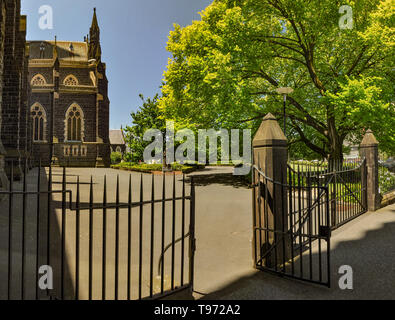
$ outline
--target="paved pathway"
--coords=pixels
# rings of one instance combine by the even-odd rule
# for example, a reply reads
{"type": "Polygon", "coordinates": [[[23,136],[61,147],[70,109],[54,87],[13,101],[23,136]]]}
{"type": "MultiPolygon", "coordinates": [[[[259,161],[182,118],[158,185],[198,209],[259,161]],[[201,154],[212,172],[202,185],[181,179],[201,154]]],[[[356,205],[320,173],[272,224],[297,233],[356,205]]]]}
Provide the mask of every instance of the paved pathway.
{"type": "MultiPolygon", "coordinates": [[[[342,299],[395,299],[395,204],[374,213],[368,213],[358,218],[339,229],[334,233],[331,240],[332,276],[332,289],[281,278],[247,268],[239,269],[240,277],[235,280],[229,281],[224,285],[220,285],[213,289],[206,291],[206,295],[195,294],[195,298],[212,299],[342,299]],[[349,265],[353,268],[354,278],[354,290],[340,290],[338,285],[339,277],[338,270],[341,265],[349,265]]],[[[245,251],[249,247],[243,244],[245,251]]],[[[199,288],[199,281],[195,287],[199,288]]]]}
{"type": "MultiPolygon", "coordinates": [[[[367,213],[347,224],[335,232],[332,237],[332,289],[280,278],[252,269],[251,242],[252,217],[251,212],[251,192],[240,179],[232,178],[230,168],[208,168],[208,170],[193,174],[196,184],[196,233],[197,243],[195,277],[195,292],[193,296],[175,296],[171,298],[218,299],[390,299],[395,299],[395,205],[383,209],[375,213],[367,213]],[[352,265],[354,272],[354,291],[341,291],[337,284],[339,277],[337,271],[340,265],[352,265]]],[[[68,169],[69,188],[75,189],[76,174],[81,176],[81,182],[87,183],[92,175],[94,176],[94,201],[101,201],[102,189],[102,176],[107,173],[109,192],[109,201],[114,201],[115,181],[116,175],[120,174],[121,186],[121,201],[126,201],[129,172],[108,169],[68,169]]],[[[84,184],[82,192],[82,203],[88,200],[88,185],[84,184]]],[[[140,174],[132,173],[132,183],[138,186],[140,174]]],[[[56,170],[56,188],[60,187],[60,170],[56,170]]],[[[150,187],[150,175],[144,175],[146,188],[150,187]]],[[[133,200],[138,200],[138,191],[136,187],[133,191],[133,200]]],[[[161,186],[159,183],[156,194],[160,196],[161,186]]],[[[85,290],[86,271],[82,276],[85,290]]],[[[180,191],[180,182],[177,178],[177,190],[180,191]]],[[[112,263],[108,266],[111,274],[113,267],[112,263]]],[[[85,232],[80,240],[84,241],[86,236],[85,232]]],[[[167,190],[171,193],[170,182],[167,190]]],[[[100,229],[100,223],[94,224],[100,229]]],[[[19,295],[15,291],[15,299],[19,295]]],[[[73,269],[72,262],[69,269],[73,269]]],[[[100,285],[100,279],[96,284],[100,285]]]]}
{"type": "Polygon", "coordinates": [[[197,223],[196,227],[197,239],[195,293],[191,296],[179,295],[172,298],[215,299],[372,299],[395,299],[395,205],[384,208],[375,213],[367,213],[340,228],[334,232],[331,239],[332,279],[332,289],[282,278],[252,269],[251,253],[251,230],[252,226],[251,207],[251,190],[237,183],[228,184],[222,180],[215,184],[215,177],[208,178],[213,184],[197,186],[197,223]],[[340,290],[338,284],[339,279],[338,268],[343,265],[351,265],[354,273],[354,290],[340,290]]]}

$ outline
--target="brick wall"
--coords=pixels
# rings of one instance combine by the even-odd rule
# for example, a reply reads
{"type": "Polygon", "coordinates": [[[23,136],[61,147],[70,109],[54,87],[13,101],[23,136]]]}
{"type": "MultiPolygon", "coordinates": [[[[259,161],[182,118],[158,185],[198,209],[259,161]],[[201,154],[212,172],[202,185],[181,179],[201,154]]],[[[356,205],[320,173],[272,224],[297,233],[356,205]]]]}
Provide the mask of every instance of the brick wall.
{"type": "MultiPolygon", "coordinates": [[[[5,28],[6,18],[5,20],[6,13],[5,0],[0,0],[0,131],[1,133],[2,116],[1,118],[2,110],[2,104],[3,82],[4,58],[5,33],[5,28]]],[[[0,136],[0,189],[3,189],[7,187],[7,181],[4,170],[4,159],[5,151],[1,141],[1,134],[0,136]]]]}
{"type": "Polygon", "coordinates": [[[1,113],[2,120],[1,133],[1,139],[6,151],[6,160],[21,160],[29,155],[30,150],[30,146],[28,142],[29,120],[27,107],[28,89],[27,75],[26,38],[26,17],[21,17],[20,12],[20,0],[4,0],[6,10],[5,15],[3,73],[2,108],[1,113]]]}

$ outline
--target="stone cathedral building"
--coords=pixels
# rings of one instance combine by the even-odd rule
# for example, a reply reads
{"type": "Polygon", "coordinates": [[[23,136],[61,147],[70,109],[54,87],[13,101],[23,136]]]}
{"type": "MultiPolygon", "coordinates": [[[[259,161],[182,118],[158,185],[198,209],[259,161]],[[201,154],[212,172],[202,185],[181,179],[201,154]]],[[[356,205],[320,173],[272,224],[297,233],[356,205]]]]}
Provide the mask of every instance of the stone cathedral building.
{"type": "Polygon", "coordinates": [[[6,189],[12,161],[16,175],[21,174],[21,165],[26,159],[41,160],[44,165],[74,166],[104,167],[110,165],[108,81],[106,75],[106,65],[101,59],[100,31],[95,9],[89,35],[82,41],[26,41],[26,17],[20,14],[22,0],[0,0],[0,189],[6,189]]]}
{"type": "Polygon", "coordinates": [[[51,160],[54,165],[69,166],[104,167],[110,165],[109,124],[109,112],[108,81],[106,75],[106,64],[101,61],[100,29],[98,23],[95,8],[89,35],[82,42],[70,41],[31,41],[27,43],[29,50],[29,75],[28,80],[31,90],[28,103],[31,119],[32,154],[35,159],[40,158],[47,166],[51,160]]]}
{"type": "Polygon", "coordinates": [[[30,157],[31,147],[31,128],[30,123],[31,119],[29,115],[28,104],[29,87],[28,80],[28,49],[26,45],[26,16],[20,16],[20,9],[21,5],[20,0],[0,0],[0,189],[6,187],[8,183],[5,173],[9,173],[9,159],[17,162],[21,159],[30,157]]]}

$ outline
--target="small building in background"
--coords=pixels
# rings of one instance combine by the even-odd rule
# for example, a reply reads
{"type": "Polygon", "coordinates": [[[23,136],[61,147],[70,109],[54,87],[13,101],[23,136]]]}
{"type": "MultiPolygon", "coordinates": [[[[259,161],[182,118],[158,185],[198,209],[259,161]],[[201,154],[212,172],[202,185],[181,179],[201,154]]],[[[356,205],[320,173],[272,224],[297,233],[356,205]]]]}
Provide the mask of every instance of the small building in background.
{"type": "Polygon", "coordinates": [[[127,150],[127,148],[123,131],[122,126],[121,129],[114,130],[110,130],[109,133],[111,152],[117,152],[122,153],[123,156],[127,150]]]}

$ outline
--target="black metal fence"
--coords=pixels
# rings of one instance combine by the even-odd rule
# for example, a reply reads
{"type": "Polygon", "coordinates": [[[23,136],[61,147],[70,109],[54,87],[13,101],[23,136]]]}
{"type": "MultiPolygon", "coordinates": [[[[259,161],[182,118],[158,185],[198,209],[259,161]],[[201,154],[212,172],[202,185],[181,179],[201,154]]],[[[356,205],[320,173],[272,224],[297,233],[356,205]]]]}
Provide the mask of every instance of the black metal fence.
{"type": "Polygon", "coordinates": [[[8,189],[0,191],[0,284],[0,299],[36,299],[117,300],[156,299],[193,286],[195,241],[195,193],[192,179],[189,188],[185,176],[157,177],[153,175],[123,174],[112,177],[78,176],[73,169],[59,168],[43,168],[39,165],[30,171],[28,162],[21,167],[9,163],[11,177],[8,189]],[[14,177],[21,178],[16,182],[14,177]]]}
{"type": "Polygon", "coordinates": [[[270,177],[258,166],[253,166],[253,206],[254,217],[253,221],[254,243],[253,251],[256,268],[304,281],[330,286],[330,232],[367,211],[367,178],[366,160],[354,160],[340,162],[318,162],[314,163],[304,162],[297,162],[291,163],[277,173],[277,181],[270,177]]]}
{"type": "Polygon", "coordinates": [[[331,220],[330,224],[332,229],[336,229],[351,220],[366,212],[367,212],[367,177],[366,160],[355,159],[340,161],[334,161],[330,163],[326,161],[313,163],[309,162],[300,163],[296,162],[289,164],[290,176],[299,184],[306,187],[326,187],[329,193],[330,215],[331,220]]]}
{"type": "Polygon", "coordinates": [[[293,175],[291,170],[288,171],[288,177],[282,176],[282,181],[275,181],[269,177],[258,167],[254,165],[253,169],[254,193],[254,217],[254,256],[256,268],[300,280],[323,285],[330,286],[330,231],[329,198],[328,187],[322,186],[304,185],[301,175],[293,175]]]}

